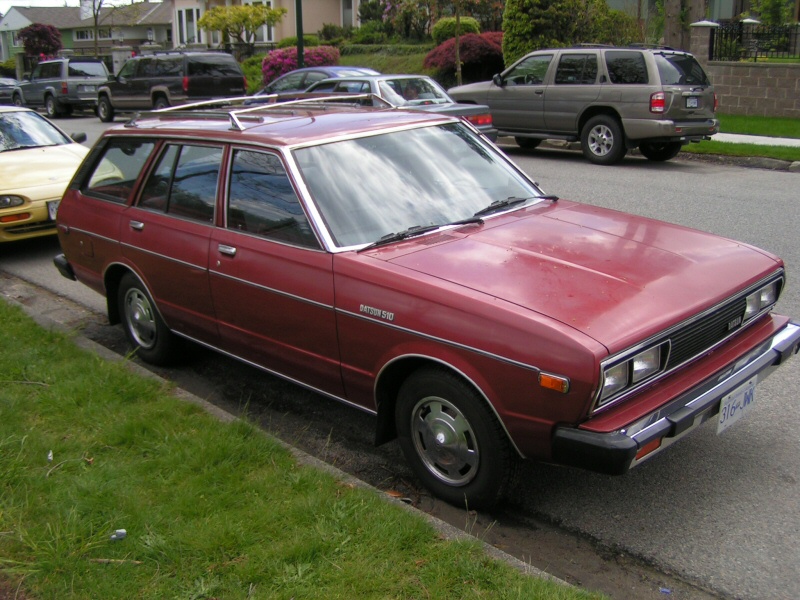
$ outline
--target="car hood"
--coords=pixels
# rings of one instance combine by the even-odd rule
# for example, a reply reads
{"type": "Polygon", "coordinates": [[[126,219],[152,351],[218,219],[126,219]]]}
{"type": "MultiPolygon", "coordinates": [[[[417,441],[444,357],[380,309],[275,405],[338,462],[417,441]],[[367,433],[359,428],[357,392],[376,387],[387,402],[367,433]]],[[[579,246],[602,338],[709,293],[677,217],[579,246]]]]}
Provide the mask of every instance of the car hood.
{"type": "Polygon", "coordinates": [[[440,234],[440,243],[423,238],[374,254],[392,263],[527,308],[581,331],[606,347],[613,354],[726,299],[739,290],[771,273],[781,264],[778,258],[751,246],[687,228],[599,208],[561,201],[550,207],[539,205],[489,220],[483,226],[469,226],[440,234]]]}
{"type": "Polygon", "coordinates": [[[469,99],[473,101],[485,103],[489,91],[493,86],[493,81],[484,81],[455,87],[447,90],[448,95],[452,98],[457,101],[464,99],[469,99]]]}
{"type": "Polygon", "coordinates": [[[0,153],[0,166],[3,172],[3,177],[0,183],[2,191],[21,190],[29,188],[59,184],[65,186],[71,179],[84,157],[88,152],[88,148],[76,143],[62,145],[13,150],[0,153]],[[44,168],[39,168],[35,166],[43,164],[44,168]]]}

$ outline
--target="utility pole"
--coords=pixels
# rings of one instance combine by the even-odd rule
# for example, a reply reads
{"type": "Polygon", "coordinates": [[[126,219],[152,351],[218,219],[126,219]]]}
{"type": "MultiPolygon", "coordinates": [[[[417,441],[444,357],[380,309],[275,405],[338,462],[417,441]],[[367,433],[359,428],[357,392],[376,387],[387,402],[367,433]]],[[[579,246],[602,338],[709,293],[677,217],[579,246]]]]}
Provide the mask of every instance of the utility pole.
{"type": "Polygon", "coordinates": [[[298,68],[304,68],[304,43],[303,34],[302,11],[302,0],[295,0],[296,14],[296,24],[297,46],[297,64],[298,68]]]}

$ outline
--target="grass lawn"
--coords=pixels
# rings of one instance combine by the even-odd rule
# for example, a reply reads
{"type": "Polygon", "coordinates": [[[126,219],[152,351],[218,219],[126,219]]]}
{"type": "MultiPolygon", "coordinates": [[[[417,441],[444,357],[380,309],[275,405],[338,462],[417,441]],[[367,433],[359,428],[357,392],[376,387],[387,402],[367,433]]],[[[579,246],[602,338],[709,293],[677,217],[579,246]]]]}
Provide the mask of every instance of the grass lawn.
{"type": "Polygon", "coordinates": [[[175,399],[168,384],[134,374],[123,362],[110,363],[77,348],[65,334],[40,329],[18,308],[0,300],[0,503],[0,596],[28,598],[119,599],[143,598],[224,599],[267,598],[513,598],[559,600],[597,599],[601,596],[529,576],[489,557],[477,541],[446,541],[420,517],[388,502],[376,492],[337,481],[328,474],[298,464],[288,451],[255,427],[242,422],[222,423],[195,406],[175,399]],[[126,529],[126,538],[114,540],[111,536],[118,529],[126,529]]]}

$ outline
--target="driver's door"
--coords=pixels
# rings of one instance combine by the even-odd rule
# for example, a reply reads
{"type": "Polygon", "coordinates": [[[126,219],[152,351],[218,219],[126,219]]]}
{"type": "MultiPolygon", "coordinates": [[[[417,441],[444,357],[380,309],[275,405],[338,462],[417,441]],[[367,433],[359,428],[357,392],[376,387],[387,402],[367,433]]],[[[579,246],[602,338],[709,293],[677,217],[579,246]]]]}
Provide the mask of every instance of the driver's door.
{"type": "Polygon", "coordinates": [[[547,70],[553,58],[552,53],[527,57],[503,74],[503,86],[493,85],[488,92],[487,103],[491,108],[493,123],[500,131],[525,132],[544,131],[544,99],[547,86],[547,70]]]}

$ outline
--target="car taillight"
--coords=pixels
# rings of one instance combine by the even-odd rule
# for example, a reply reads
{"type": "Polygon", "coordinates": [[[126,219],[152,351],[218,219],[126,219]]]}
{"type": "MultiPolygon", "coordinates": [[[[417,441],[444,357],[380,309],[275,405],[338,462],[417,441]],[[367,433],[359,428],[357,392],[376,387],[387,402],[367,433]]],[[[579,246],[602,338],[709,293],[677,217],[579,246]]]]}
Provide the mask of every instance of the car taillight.
{"type": "Polygon", "coordinates": [[[716,112],[718,108],[719,104],[719,99],[715,91],[714,93],[714,112],[716,112]]]}
{"type": "Polygon", "coordinates": [[[184,93],[188,93],[189,85],[189,80],[188,76],[184,76],[182,82],[182,88],[184,92],[184,93]]]}
{"type": "Polygon", "coordinates": [[[650,112],[655,113],[664,113],[665,111],[666,103],[665,92],[657,92],[650,95],[650,112]]]}
{"type": "Polygon", "coordinates": [[[487,113],[488,114],[468,115],[464,117],[464,118],[471,123],[477,127],[486,126],[492,126],[492,119],[491,115],[487,113]]]}
{"type": "Polygon", "coordinates": [[[61,84],[61,92],[63,95],[67,95],[68,93],[68,85],[67,81],[62,81],[61,84]]]}

